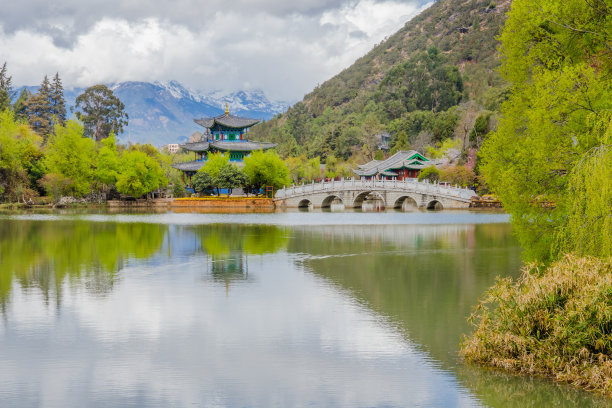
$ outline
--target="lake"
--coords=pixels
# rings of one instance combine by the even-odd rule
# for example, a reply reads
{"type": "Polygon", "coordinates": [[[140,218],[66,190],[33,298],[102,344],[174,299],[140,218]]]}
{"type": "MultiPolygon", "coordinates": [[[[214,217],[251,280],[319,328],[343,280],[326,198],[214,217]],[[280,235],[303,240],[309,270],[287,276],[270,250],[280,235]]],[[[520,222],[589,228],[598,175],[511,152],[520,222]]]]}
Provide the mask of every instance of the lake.
{"type": "Polygon", "coordinates": [[[461,338],[471,330],[466,317],[497,276],[518,276],[522,255],[505,214],[461,211],[423,212],[292,212],[265,214],[120,214],[57,212],[0,214],[0,407],[306,407],[453,407],[457,406],[528,407],[606,406],[606,400],[546,380],[515,376],[464,364],[457,355],[461,338]]]}

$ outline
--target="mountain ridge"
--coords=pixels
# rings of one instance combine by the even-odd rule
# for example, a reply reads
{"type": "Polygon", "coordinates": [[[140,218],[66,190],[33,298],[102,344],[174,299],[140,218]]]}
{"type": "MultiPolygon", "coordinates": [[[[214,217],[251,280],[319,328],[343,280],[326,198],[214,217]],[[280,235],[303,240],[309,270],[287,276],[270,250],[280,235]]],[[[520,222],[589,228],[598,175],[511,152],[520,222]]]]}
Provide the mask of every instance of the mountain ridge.
{"type": "MultiPolygon", "coordinates": [[[[201,127],[193,122],[193,118],[209,117],[223,114],[226,101],[232,114],[263,120],[267,120],[287,109],[288,104],[281,101],[270,101],[262,90],[258,89],[237,91],[227,94],[220,91],[202,92],[187,88],[176,80],[161,82],[129,81],[106,84],[124,104],[129,117],[128,125],[118,139],[124,142],[150,143],[159,146],[171,143],[185,142],[193,132],[202,131],[201,127]]],[[[74,106],[76,98],[87,88],[75,87],[63,90],[68,110],[74,106]]],[[[37,92],[39,86],[22,86],[16,89],[15,99],[25,87],[32,93],[37,92]]]]}
{"type": "Polygon", "coordinates": [[[433,146],[452,136],[467,141],[479,115],[487,115],[486,131],[495,126],[495,114],[506,94],[507,86],[498,71],[499,61],[496,36],[501,32],[512,0],[439,0],[404,24],[402,28],[374,47],[352,65],[313,89],[284,113],[253,129],[251,136],[279,143],[279,150],[283,156],[304,154],[311,157],[333,154],[344,158],[355,157],[359,160],[369,160],[375,155],[377,143],[376,136],[385,133],[391,133],[393,145],[403,131],[407,135],[407,142],[422,152],[429,146],[433,146]],[[434,100],[440,91],[447,93],[460,92],[461,97],[455,97],[452,106],[434,104],[427,107],[418,101],[419,97],[430,95],[434,100]],[[461,78],[453,78],[455,69],[461,78]]]}

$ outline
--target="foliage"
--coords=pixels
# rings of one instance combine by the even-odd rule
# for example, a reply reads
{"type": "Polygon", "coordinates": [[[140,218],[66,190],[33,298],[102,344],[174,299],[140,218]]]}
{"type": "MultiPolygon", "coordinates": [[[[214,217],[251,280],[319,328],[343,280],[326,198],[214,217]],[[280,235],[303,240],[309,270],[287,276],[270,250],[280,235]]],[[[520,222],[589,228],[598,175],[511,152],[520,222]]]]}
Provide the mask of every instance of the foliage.
{"type": "Polygon", "coordinates": [[[213,180],[217,177],[221,168],[229,164],[230,159],[228,154],[220,153],[222,152],[218,152],[213,154],[209,154],[203,169],[205,171],[211,176],[213,180]]]}
{"type": "Polygon", "coordinates": [[[174,198],[179,198],[187,196],[187,192],[184,185],[181,181],[175,181],[173,182],[172,193],[174,198]]]}
{"type": "Polygon", "coordinates": [[[33,188],[33,183],[42,176],[41,165],[41,159],[42,155],[40,150],[41,138],[37,135],[24,123],[15,119],[13,112],[7,109],[0,112],[0,200],[19,201],[24,201],[27,196],[35,195],[33,188]]]}
{"type": "Polygon", "coordinates": [[[8,75],[7,64],[5,61],[0,69],[0,112],[10,108],[11,100],[13,95],[12,86],[12,77],[8,75]]]}
{"type": "Polygon", "coordinates": [[[396,141],[401,130],[407,134],[407,145],[423,154],[428,144],[442,142],[448,138],[465,137],[466,143],[471,127],[462,134],[457,134],[457,125],[467,111],[453,108],[469,99],[478,102],[479,107],[495,111],[506,97],[508,88],[495,68],[499,65],[496,38],[505,19],[510,2],[504,2],[490,12],[486,11],[489,3],[482,0],[436,1],[396,33],[378,45],[348,68],[319,86],[286,112],[253,128],[251,138],[271,141],[279,144],[278,151],[283,157],[304,155],[308,158],[320,156],[324,162],[329,153],[344,160],[357,160],[370,159],[376,150],[376,135],[387,131],[396,141]]]}
{"type": "Polygon", "coordinates": [[[398,152],[399,151],[406,150],[410,150],[411,147],[406,132],[402,130],[398,133],[396,137],[393,141],[393,145],[390,151],[390,154],[394,154],[398,152]]]}
{"type": "Polygon", "coordinates": [[[36,132],[46,141],[52,132],[53,128],[51,98],[51,86],[47,76],[45,76],[42,82],[38,92],[31,96],[27,101],[27,114],[30,126],[36,132]]]}
{"type": "Polygon", "coordinates": [[[50,86],[49,93],[50,108],[50,112],[53,118],[54,122],[62,126],[64,126],[66,122],[67,116],[66,108],[62,83],[58,73],[56,73],[50,86]]]}
{"type": "Polygon", "coordinates": [[[601,260],[589,257],[583,258],[568,255],[553,264],[543,271],[532,265],[524,268],[522,278],[514,283],[510,278],[500,279],[488,292],[471,319],[476,328],[474,335],[462,344],[462,354],[467,360],[522,373],[549,377],[612,396],[612,337],[610,327],[612,305],[609,300],[612,292],[612,264],[610,260],[601,260]]]}
{"type": "Polygon", "coordinates": [[[455,165],[457,166],[451,166],[441,169],[439,175],[441,181],[447,182],[452,185],[456,185],[464,187],[471,187],[474,185],[476,178],[474,171],[472,169],[465,166],[455,165]]]}
{"type": "MultiPolygon", "coordinates": [[[[612,83],[609,79],[612,67],[608,38],[610,38],[610,9],[605,7],[602,2],[587,2],[575,0],[560,2],[549,0],[538,2],[516,0],[501,37],[502,45],[503,73],[513,84],[512,93],[502,108],[503,117],[499,121],[498,130],[486,138],[481,151],[481,170],[493,192],[499,195],[507,211],[511,213],[516,232],[525,250],[526,258],[547,261],[557,258],[560,250],[569,248],[553,244],[556,235],[568,222],[576,228],[570,217],[585,215],[589,218],[604,215],[598,212],[598,205],[585,207],[583,194],[575,194],[575,179],[585,176],[574,175],[574,184],[568,175],[597,148],[606,150],[610,143],[610,111],[612,107],[612,83]]],[[[605,166],[598,170],[601,174],[610,174],[610,168],[605,166]]],[[[588,247],[584,246],[579,249],[589,255],[588,247]]],[[[610,232],[609,227],[604,222],[604,231],[610,232]]]]}
{"type": "Polygon", "coordinates": [[[30,96],[31,98],[31,93],[25,87],[19,95],[13,106],[13,110],[15,114],[15,120],[26,120],[28,117],[27,113],[28,107],[28,103],[30,96]]]}
{"type": "Polygon", "coordinates": [[[384,154],[382,150],[377,150],[374,155],[374,160],[384,160],[384,154]]]}
{"type": "Polygon", "coordinates": [[[440,144],[436,147],[429,147],[427,150],[427,156],[435,159],[439,159],[445,156],[449,151],[454,150],[460,150],[462,145],[461,139],[446,139],[440,144]]]}
{"type": "Polygon", "coordinates": [[[93,179],[96,159],[96,149],[93,141],[83,137],[83,128],[81,124],[73,120],[69,120],[65,126],[56,125],[54,133],[49,137],[47,145],[44,151],[45,155],[44,162],[49,173],[57,175],[53,180],[61,180],[66,179],[70,181],[62,181],[61,185],[65,187],[61,194],[76,196],[82,196],[87,194],[91,191],[90,184],[93,179]]]}
{"type": "Polygon", "coordinates": [[[249,178],[234,164],[227,164],[221,168],[214,180],[218,188],[227,189],[228,191],[228,195],[231,195],[233,188],[246,188],[249,184],[249,178]]]}
{"type": "Polygon", "coordinates": [[[116,186],[118,192],[137,198],[142,196],[167,185],[167,179],[164,175],[159,163],[141,151],[133,150],[124,152],[121,158],[120,174],[117,179],[116,186]]]}
{"type": "Polygon", "coordinates": [[[38,182],[40,186],[44,189],[54,202],[58,202],[60,198],[70,191],[72,180],[60,174],[54,173],[50,173],[43,176],[38,182]]]}
{"type": "Polygon", "coordinates": [[[211,195],[213,192],[215,187],[215,183],[212,177],[208,172],[201,168],[196,173],[192,178],[192,183],[195,190],[197,192],[201,195],[211,195]]]}
{"type": "Polygon", "coordinates": [[[268,150],[267,152],[259,151],[253,152],[243,160],[245,164],[243,171],[248,177],[251,184],[258,188],[262,188],[268,186],[273,186],[275,190],[291,184],[291,180],[289,176],[289,170],[286,164],[280,158],[276,152],[268,150]]]}
{"type": "Polygon", "coordinates": [[[432,166],[431,167],[427,167],[421,170],[419,174],[418,179],[419,181],[428,180],[431,182],[438,181],[440,180],[440,172],[436,167],[432,166]]]}
{"type": "Polygon", "coordinates": [[[474,146],[480,146],[486,134],[491,130],[490,128],[489,121],[491,116],[491,112],[482,112],[476,119],[473,127],[470,133],[469,138],[470,144],[474,146]]]}
{"type": "Polygon", "coordinates": [[[119,173],[120,164],[114,135],[111,134],[108,138],[102,140],[100,149],[97,156],[97,164],[95,174],[96,179],[105,185],[112,185],[116,183],[119,173]]]}
{"type": "MultiPolygon", "coordinates": [[[[555,238],[555,252],[562,253],[573,252],[580,255],[589,254],[606,259],[612,257],[612,145],[595,148],[574,168],[569,176],[568,185],[568,194],[572,197],[566,220],[560,227],[555,238]]],[[[608,126],[608,137],[612,136],[609,131],[612,127],[608,126]]]]}
{"type": "Polygon", "coordinates": [[[111,134],[121,134],[124,126],[128,125],[128,115],[124,112],[125,106],[113,93],[109,88],[104,85],[96,85],[86,89],[85,92],[77,97],[75,109],[77,118],[83,122],[85,129],[85,135],[99,141],[107,137],[111,134]]]}

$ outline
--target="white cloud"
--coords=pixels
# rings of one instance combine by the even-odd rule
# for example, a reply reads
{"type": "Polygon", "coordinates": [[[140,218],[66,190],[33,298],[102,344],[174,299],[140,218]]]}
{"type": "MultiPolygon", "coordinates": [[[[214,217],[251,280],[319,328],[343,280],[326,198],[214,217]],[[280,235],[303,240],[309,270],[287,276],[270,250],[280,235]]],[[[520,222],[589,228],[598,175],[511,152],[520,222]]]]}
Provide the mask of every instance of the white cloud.
{"type": "MultiPolygon", "coordinates": [[[[206,91],[214,89],[233,90],[244,88],[261,88],[273,98],[297,100],[316,85],[342,70],[386,36],[393,33],[418,11],[422,0],[376,2],[372,0],[339,3],[320,0],[287,9],[286,2],[282,8],[272,0],[263,0],[249,6],[217,7],[210,4],[205,15],[199,9],[200,24],[194,23],[186,10],[197,8],[190,0],[184,0],[177,5],[182,11],[163,10],[138,16],[138,1],[122,4],[123,15],[118,12],[100,13],[101,18],[85,28],[79,27],[78,5],[57,7],[46,20],[39,17],[37,29],[12,27],[7,20],[0,18],[0,49],[16,84],[39,84],[44,75],[59,72],[66,86],[88,86],[95,83],[134,80],[150,81],[175,79],[193,88],[206,91]]],[[[104,7],[95,3],[93,9],[104,7]]]]}

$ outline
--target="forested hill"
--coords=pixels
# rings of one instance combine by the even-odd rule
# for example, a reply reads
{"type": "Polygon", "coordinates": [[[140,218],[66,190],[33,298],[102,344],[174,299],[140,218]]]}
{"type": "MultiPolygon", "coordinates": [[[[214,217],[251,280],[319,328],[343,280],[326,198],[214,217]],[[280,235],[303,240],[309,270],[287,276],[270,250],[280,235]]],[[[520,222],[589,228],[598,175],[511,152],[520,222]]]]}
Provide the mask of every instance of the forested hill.
{"type": "Polygon", "coordinates": [[[381,133],[389,132],[392,137],[392,145],[397,142],[401,148],[411,147],[423,151],[429,146],[435,146],[450,138],[461,140],[464,148],[478,145],[486,132],[495,125],[495,114],[505,96],[505,86],[496,69],[499,64],[496,39],[503,25],[512,0],[439,0],[348,68],[316,88],[286,112],[253,129],[252,137],[278,142],[281,155],[294,156],[305,154],[310,157],[333,154],[346,159],[350,157],[360,160],[375,156],[381,133]]]}

